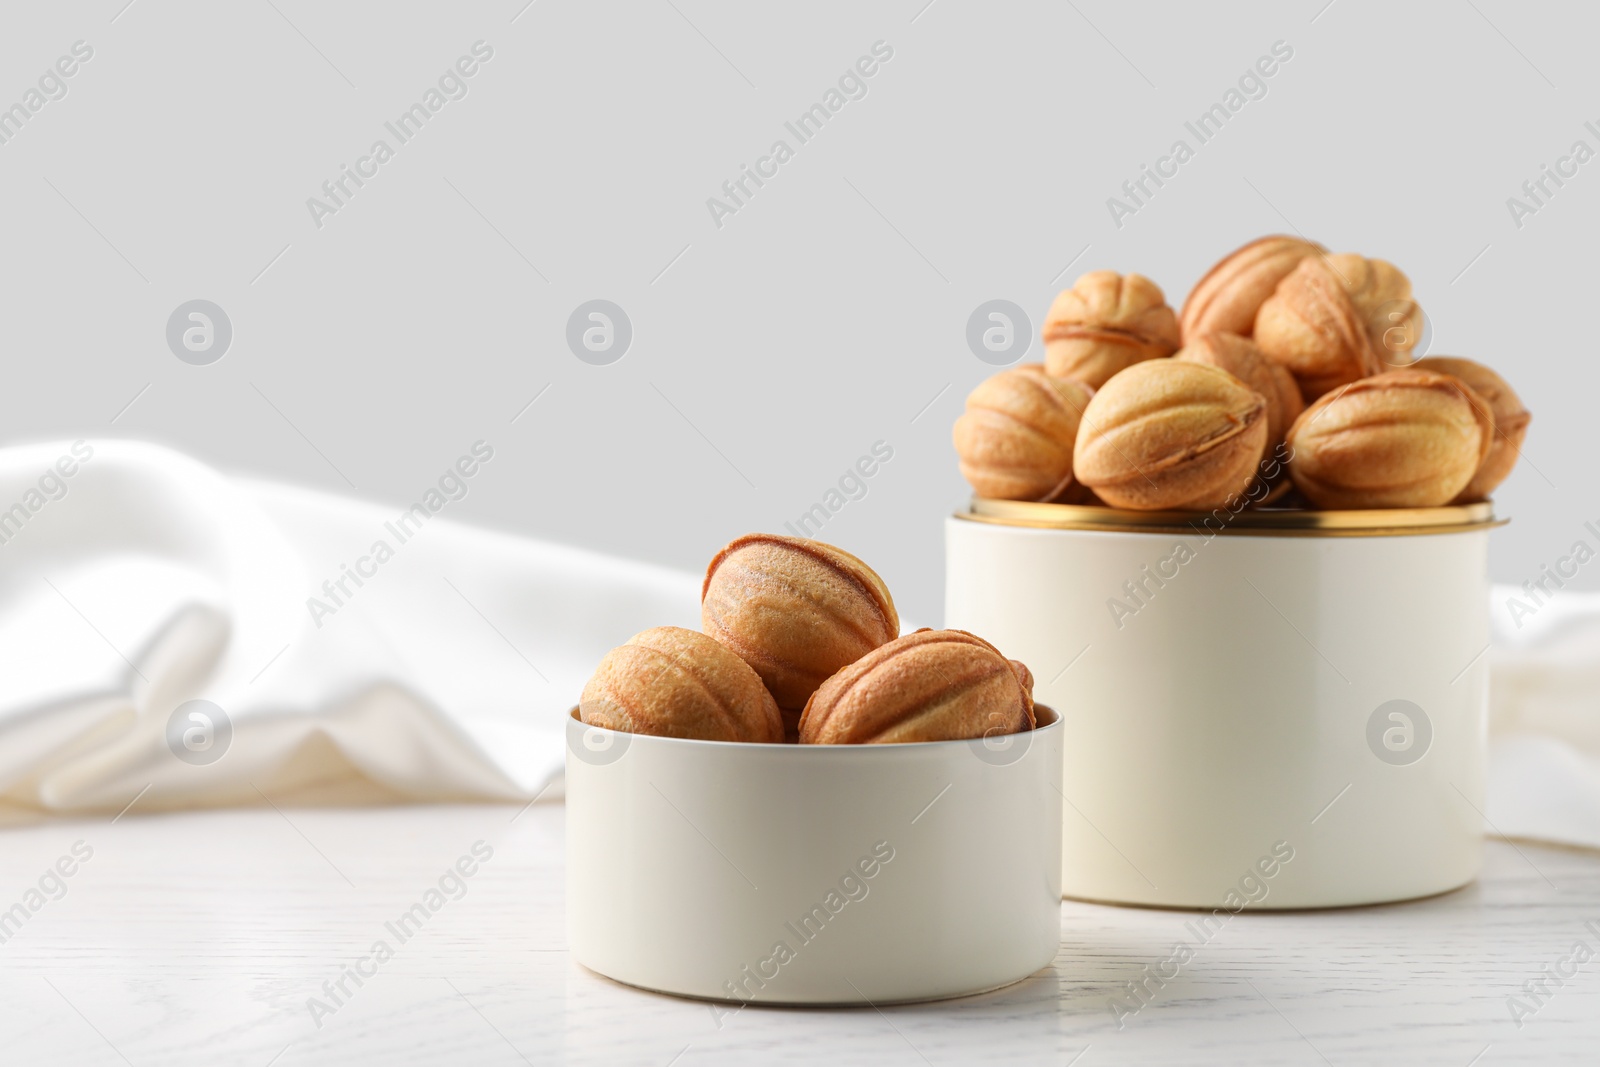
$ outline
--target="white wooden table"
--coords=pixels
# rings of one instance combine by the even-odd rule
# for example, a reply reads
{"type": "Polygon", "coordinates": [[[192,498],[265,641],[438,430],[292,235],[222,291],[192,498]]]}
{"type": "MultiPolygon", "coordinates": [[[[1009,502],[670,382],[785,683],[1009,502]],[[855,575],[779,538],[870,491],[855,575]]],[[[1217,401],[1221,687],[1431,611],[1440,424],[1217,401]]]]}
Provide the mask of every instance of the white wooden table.
{"type": "Polygon", "coordinates": [[[0,1064],[207,1065],[625,1063],[656,1067],[759,1063],[896,1064],[1295,1064],[1600,1062],[1600,856],[1492,841],[1482,883],[1448,896],[1402,906],[1234,918],[1149,1005],[1117,1027],[1107,1003],[1184,936],[1184,913],[1065,904],[1060,952],[1053,967],[999,993],[920,1007],[828,1011],[752,1009],[719,1021],[707,1005],[639,992],[592,975],[567,958],[563,931],[562,806],[450,806],[353,810],[269,809],[54,823],[0,833],[0,907],[40,905],[8,926],[0,919],[0,1064]],[[1517,1027],[1507,1006],[1548,965],[1565,970],[1578,940],[1597,953],[1517,1027]],[[438,909],[396,933],[392,925],[480,841],[494,854],[437,897],[438,909]],[[341,973],[359,963],[367,975],[334,1002],[341,973]],[[46,876],[80,842],[71,877],[46,876]],[[370,953],[381,939],[394,953],[381,962],[370,953]]]}

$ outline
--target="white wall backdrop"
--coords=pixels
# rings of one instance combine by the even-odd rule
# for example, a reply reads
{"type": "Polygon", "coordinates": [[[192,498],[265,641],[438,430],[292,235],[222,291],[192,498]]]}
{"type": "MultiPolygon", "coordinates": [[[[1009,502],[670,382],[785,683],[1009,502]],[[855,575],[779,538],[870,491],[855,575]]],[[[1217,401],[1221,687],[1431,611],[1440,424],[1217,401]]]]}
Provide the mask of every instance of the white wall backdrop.
{"type": "MultiPolygon", "coordinates": [[[[166,442],[228,469],[406,505],[480,439],[495,450],[452,517],[695,569],[733,534],[782,527],[818,502],[843,502],[820,532],[879,568],[911,620],[937,621],[942,597],[942,518],[966,498],[948,434],[966,391],[993,370],[967,348],[966,321],[983,301],[1012,300],[1038,325],[1053,294],[1086,269],[1140,270],[1164,286],[1174,306],[1215,258],[1262,232],[1299,231],[1334,248],[1390,259],[1408,272],[1432,325],[1431,353],[1477,357],[1504,372],[1535,414],[1523,464],[1496,500],[1513,525],[1494,536],[1494,577],[1520,584],[1598,526],[1594,243],[1600,210],[1600,161],[1561,164],[1570,176],[1524,193],[1580,141],[1600,151],[1600,77],[1590,55],[1600,17],[1587,5],[1348,0],[1237,4],[985,3],[957,0],[776,5],[690,0],[315,4],[304,0],[103,0],[7,8],[0,43],[0,177],[7,212],[0,242],[0,439],[131,436],[166,442]],[[569,317],[590,300],[612,301],[632,326],[625,354],[604,365],[579,359],[567,344],[569,317]],[[212,301],[232,328],[221,359],[187,363],[168,345],[168,319],[190,300],[212,301]],[[1106,202],[1182,138],[1195,154],[1131,213],[1115,219],[1106,202]],[[1280,62],[1204,145],[1185,128],[1276,48],[1280,62]],[[891,452],[853,500],[827,494],[873,448],[891,452]],[[818,102],[838,109],[803,140],[787,127],[818,102]]],[[[1581,571],[1574,587],[1600,588],[1599,562],[1581,571]]]]}

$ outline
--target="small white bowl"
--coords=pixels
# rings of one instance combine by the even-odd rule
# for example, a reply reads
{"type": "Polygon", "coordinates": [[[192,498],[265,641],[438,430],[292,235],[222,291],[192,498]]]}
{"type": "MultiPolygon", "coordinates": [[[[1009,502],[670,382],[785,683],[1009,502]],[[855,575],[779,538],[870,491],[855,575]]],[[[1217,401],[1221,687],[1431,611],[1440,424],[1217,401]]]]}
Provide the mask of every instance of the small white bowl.
{"type": "Polygon", "coordinates": [[[698,998],[771,1004],[833,1005],[931,1000],[982,992],[1021,980],[1050,964],[1058,952],[1062,829],[1062,728],[1057,714],[1041,705],[1037,730],[984,740],[860,746],[723,743],[628,734],[587,726],[570,715],[566,766],[568,943],[574,959],[604,976],[650,990],[698,998]]]}

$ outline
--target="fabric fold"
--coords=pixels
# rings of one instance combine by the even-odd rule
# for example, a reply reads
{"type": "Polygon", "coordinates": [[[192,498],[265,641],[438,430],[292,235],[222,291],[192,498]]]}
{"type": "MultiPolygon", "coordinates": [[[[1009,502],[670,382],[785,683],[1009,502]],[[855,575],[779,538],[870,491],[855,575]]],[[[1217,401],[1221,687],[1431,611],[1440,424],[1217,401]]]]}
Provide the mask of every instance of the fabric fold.
{"type": "Polygon", "coordinates": [[[137,811],[224,805],[530,799],[547,790],[562,767],[564,719],[594,662],[613,645],[649,625],[698,623],[698,580],[692,575],[454,524],[429,510],[466,492],[460,478],[429,489],[415,510],[393,509],[284,486],[230,479],[174,451],[138,442],[68,442],[0,450],[0,524],[0,821],[31,820],[51,813],[118,812],[137,797],[137,811]],[[380,567],[369,559],[379,541],[392,549],[380,567]]]}

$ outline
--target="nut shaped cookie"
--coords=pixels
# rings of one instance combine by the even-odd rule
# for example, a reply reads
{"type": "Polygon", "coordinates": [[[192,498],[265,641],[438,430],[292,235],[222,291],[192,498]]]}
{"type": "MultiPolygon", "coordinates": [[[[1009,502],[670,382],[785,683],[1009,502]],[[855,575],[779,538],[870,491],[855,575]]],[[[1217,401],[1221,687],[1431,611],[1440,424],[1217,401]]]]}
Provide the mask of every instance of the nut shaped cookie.
{"type": "Polygon", "coordinates": [[[954,424],[953,441],[960,460],[960,471],[980,497],[1036,501],[1063,498],[1073,486],[1072,457],[1081,417],[1094,391],[1080,382],[1049,376],[1041,364],[1027,364],[1000,372],[979,384],[967,398],[965,411],[954,424]]]}
{"type": "Polygon", "coordinates": [[[810,698],[800,724],[801,744],[858,744],[903,743],[970,739],[1014,733],[1034,728],[1036,721],[1031,691],[1033,679],[1024,666],[1008,660],[989,643],[965,631],[922,629],[887,643],[831,676],[810,698]]]}
{"type": "Polygon", "coordinates": [[[1307,403],[1333,389],[1385,369],[1372,345],[1368,330],[1340,279],[1319,255],[1302,259],[1258,310],[1253,338],[1265,357],[1286,367],[1295,378],[1307,403]]]}
{"type": "Polygon", "coordinates": [[[753,668],[771,692],[789,725],[794,725],[811,694],[831,675],[898,635],[900,622],[890,594],[880,577],[857,557],[821,541],[767,534],[749,534],[728,543],[710,563],[702,586],[702,621],[704,632],[730,649],[753,668]]]}
{"type": "Polygon", "coordinates": [[[1470,481],[1455,502],[1464,503],[1485,499],[1510,473],[1517,462],[1532,416],[1507,382],[1493,370],[1471,360],[1454,357],[1428,357],[1414,363],[1410,369],[1431,371],[1450,375],[1460,380],[1489,405],[1494,418],[1494,436],[1488,452],[1470,481]]]}
{"type": "Polygon", "coordinates": [[[1368,259],[1356,254],[1342,253],[1326,257],[1326,263],[1343,285],[1368,333],[1369,339],[1383,369],[1399,369],[1413,363],[1413,350],[1421,338],[1423,315],[1421,308],[1413,298],[1411,284],[1407,276],[1391,263],[1378,259],[1368,259]]]}
{"type": "Polygon", "coordinates": [[[1078,480],[1111,506],[1142,510],[1210,510],[1246,490],[1255,477],[1267,443],[1267,400],[1224,370],[1190,361],[1160,360],[1137,364],[1110,380],[1089,402],[1075,449],[1074,467],[1078,480]]]}
{"type": "Polygon", "coordinates": [[[1046,367],[1050,375],[1077,380],[1097,389],[1112,376],[1137,362],[1169,356],[1180,346],[1177,319],[1157,284],[1137,273],[1124,276],[1112,271],[1093,271],[1078,278],[1071,289],[1063,290],[1052,304],[1041,331],[1046,351],[1046,367]]]}
{"type": "Polygon", "coordinates": [[[776,743],[784,741],[784,726],[776,703],[754,670],[730,650],[703,633],[671,626],[645,630],[605,655],[583,690],[579,705],[579,718],[586,724],[624,732],[700,740],[776,743]]]}
{"type": "Polygon", "coordinates": [[[1444,506],[1457,498],[1469,484],[1489,450],[1494,433],[1493,415],[1487,403],[1456,377],[1425,370],[1404,369],[1367,377],[1322,397],[1304,411],[1289,432],[1290,473],[1296,487],[1316,506],[1329,509],[1352,509],[1444,506]]]}

